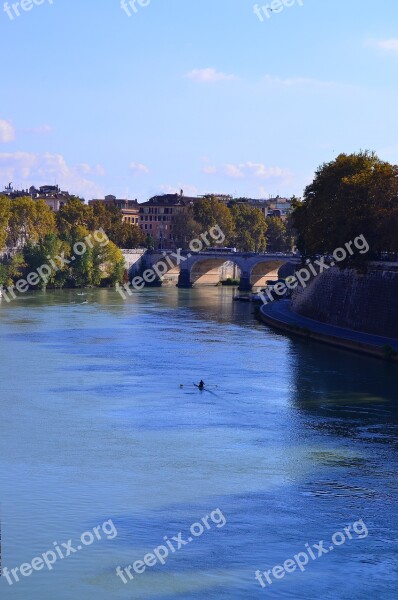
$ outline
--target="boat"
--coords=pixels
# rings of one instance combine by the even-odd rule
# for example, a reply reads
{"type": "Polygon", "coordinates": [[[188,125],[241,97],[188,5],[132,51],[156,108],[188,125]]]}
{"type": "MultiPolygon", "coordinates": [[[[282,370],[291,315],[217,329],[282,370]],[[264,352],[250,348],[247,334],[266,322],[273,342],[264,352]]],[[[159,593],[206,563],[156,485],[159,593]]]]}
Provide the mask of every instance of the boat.
{"type": "Polygon", "coordinates": [[[235,301],[246,302],[250,302],[251,300],[250,295],[237,295],[233,297],[234,302],[235,301]]]}

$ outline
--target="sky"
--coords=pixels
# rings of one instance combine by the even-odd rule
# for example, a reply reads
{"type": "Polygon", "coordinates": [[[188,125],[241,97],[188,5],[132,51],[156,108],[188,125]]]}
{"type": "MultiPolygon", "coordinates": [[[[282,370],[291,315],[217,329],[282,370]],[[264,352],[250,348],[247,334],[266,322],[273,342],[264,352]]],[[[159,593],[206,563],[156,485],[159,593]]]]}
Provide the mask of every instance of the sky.
{"type": "Polygon", "coordinates": [[[0,96],[0,192],[10,181],[18,189],[54,183],[88,200],[109,194],[144,201],[156,194],[183,191],[187,195],[221,193],[259,198],[301,195],[319,166],[341,153],[372,149],[383,159],[398,164],[398,0],[285,0],[285,5],[276,0],[252,0],[129,0],[123,9],[120,0],[21,0],[25,9],[0,2],[1,91],[0,96]]]}

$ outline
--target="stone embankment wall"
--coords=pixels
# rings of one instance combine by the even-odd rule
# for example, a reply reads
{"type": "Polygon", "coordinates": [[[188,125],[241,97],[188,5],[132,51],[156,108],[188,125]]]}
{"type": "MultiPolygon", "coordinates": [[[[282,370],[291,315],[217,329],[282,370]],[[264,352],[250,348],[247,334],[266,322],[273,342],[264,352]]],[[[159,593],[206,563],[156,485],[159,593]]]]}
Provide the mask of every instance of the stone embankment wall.
{"type": "Polygon", "coordinates": [[[307,288],[297,290],[293,296],[293,307],[296,312],[305,316],[324,322],[356,330],[398,339],[398,263],[370,264],[367,274],[360,274],[353,270],[340,270],[336,267],[321,274],[314,278],[307,288]]]}
{"type": "Polygon", "coordinates": [[[140,271],[142,264],[142,259],[146,254],[148,250],[139,248],[140,249],[121,249],[121,251],[125,260],[126,268],[128,272],[129,272],[131,276],[136,274],[140,271]]]}

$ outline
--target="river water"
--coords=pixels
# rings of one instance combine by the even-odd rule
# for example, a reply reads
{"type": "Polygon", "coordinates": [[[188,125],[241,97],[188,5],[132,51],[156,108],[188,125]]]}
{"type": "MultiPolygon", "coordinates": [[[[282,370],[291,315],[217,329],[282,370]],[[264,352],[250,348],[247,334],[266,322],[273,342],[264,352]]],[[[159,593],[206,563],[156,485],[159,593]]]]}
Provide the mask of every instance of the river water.
{"type": "Polygon", "coordinates": [[[202,599],[246,600],[259,598],[332,599],[396,598],[398,571],[397,456],[397,366],[277,334],[255,320],[252,306],[232,302],[231,288],[165,289],[139,291],[125,302],[112,290],[67,291],[30,293],[9,304],[0,301],[1,473],[2,565],[10,570],[72,540],[75,550],[82,534],[111,520],[101,538],[56,562],[50,572],[46,567],[9,584],[4,576],[0,578],[0,597],[13,600],[202,599]],[[127,567],[179,534],[187,541],[191,525],[208,515],[208,528],[159,563],[125,583],[116,574],[116,566],[127,567]],[[299,569],[271,579],[263,590],[254,572],[271,570],[322,540],[327,551],[299,569]],[[334,549],[330,551],[332,535],[355,523],[349,535],[335,537],[334,549]],[[203,378],[210,388],[202,393],[191,384],[203,378]]]}

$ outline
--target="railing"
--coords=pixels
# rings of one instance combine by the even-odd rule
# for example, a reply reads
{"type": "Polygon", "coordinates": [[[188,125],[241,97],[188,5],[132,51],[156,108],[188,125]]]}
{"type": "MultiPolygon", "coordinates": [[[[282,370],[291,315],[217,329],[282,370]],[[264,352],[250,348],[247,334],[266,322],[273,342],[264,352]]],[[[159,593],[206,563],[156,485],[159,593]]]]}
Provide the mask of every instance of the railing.
{"type": "Polygon", "coordinates": [[[147,249],[143,248],[140,248],[136,249],[120,249],[120,251],[124,254],[145,254],[147,251],[147,249]]]}

